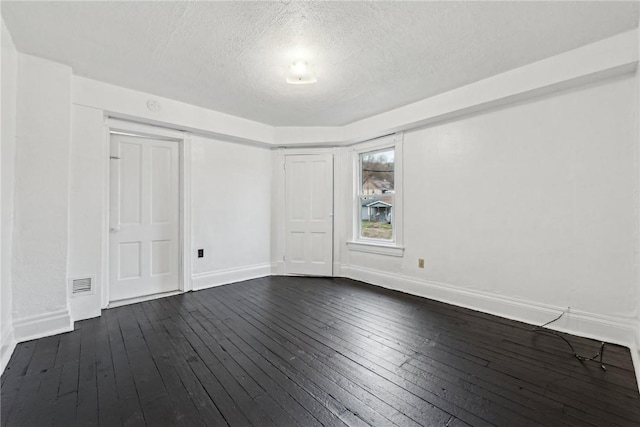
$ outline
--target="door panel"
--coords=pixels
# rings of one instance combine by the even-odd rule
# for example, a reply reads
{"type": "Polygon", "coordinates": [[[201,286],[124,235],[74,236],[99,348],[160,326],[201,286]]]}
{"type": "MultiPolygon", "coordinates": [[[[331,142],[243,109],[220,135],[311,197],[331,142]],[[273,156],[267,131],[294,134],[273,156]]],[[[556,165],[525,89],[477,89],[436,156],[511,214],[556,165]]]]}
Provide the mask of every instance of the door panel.
{"type": "Polygon", "coordinates": [[[292,274],[331,276],[333,268],[333,158],[329,153],[321,155],[285,155],[285,208],[285,273],[292,274]]]}
{"type": "Polygon", "coordinates": [[[118,135],[112,135],[111,139],[110,206],[110,302],[170,291],[179,290],[179,151],[177,142],[118,135]]]}
{"type": "Polygon", "coordinates": [[[122,225],[132,225],[140,223],[141,213],[141,190],[142,184],[141,180],[142,152],[142,146],[139,144],[130,144],[122,141],[119,148],[119,151],[115,157],[120,157],[117,165],[119,168],[119,175],[126,178],[126,180],[119,180],[118,183],[120,194],[118,198],[118,209],[119,223],[122,225]]]}

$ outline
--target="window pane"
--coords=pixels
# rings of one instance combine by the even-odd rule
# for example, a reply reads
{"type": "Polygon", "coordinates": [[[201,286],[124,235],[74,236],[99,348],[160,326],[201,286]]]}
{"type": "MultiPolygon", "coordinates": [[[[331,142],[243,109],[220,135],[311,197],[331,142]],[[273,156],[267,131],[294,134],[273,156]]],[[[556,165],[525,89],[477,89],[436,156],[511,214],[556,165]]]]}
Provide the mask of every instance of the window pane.
{"type": "Polygon", "coordinates": [[[360,237],[373,239],[388,240],[393,240],[393,211],[394,189],[394,148],[384,149],[360,154],[360,175],[361,179],[359,191],[360,211],[360,237]]]}
{"type": "Polygon", "coordinates": [[[360,196],[360,237],[376,239],[389,240],[393,240],[393,223],[392,218],[393,214],[392,210],[393,206],[393,192],[381,195],[360,196]]]}
{"type": "Polygon", "coordinates": [[[394,149],[390,148],[384,150],[360,154],[361,182],[360,194],[365,195],[380,195],[394,192],[394,149]]]}

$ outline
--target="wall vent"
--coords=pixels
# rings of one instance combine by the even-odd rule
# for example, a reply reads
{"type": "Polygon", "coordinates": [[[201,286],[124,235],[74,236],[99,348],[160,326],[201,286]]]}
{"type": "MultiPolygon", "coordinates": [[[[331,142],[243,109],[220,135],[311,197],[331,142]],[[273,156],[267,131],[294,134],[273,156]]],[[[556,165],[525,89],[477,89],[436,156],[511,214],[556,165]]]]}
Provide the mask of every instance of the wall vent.
{"type": "Polygon", "coordinates": [[[93,282],[92,277],[86,277],[82,278],[71,279],[72,285],[72,295],[74,296],[92,294],[93,292],[93,282]]]}

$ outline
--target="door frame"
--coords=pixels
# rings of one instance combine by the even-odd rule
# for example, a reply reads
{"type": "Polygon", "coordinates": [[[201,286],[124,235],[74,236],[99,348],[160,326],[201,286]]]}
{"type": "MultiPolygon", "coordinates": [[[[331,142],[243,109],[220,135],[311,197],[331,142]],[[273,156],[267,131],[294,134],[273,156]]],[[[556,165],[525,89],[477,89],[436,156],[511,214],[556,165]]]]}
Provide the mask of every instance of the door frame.
{"type": "MultiPolygon", "coordinates": [[[[109,253],[110,235],[109,231],[110,223],[110,146],[112,133],[121,133],[143,138],[176,141],[179,147],[179,228],[178,232],[179,250],[179,293],[192,291],[190,250],[191,246],[191,184],[190,180],[191,172],[191,134],[187,132],[154,126],[121,119],[115,117],[105,116],[104,120],[103,153],[104,162],[103,167],[104,184],[102,230],[102,274],[100,301],[102,310],[109,307],[110,280],[109,274],[110,260],[109,253]]],[[[142,301],[148,299],[153,299],[157,296],[151,296],[132,299],[126,302],[142,301]]]]}
{"type": "Polygon", "coordinates": [[[332,277],[339,276],[340,272],[339,265],[336,265],[336,260],[339,259],[339,248],[337,235],[339,224],[336,213],[338,210],[336,193],[337,179],[338,175],[336,161],[338,157],[338,148],[278,148],[276,156],[276,163],[274,166],[274,178],[277,183],[277,190],[274,195],[274,205],[277,211],[272,214],[277,220],[275,223],[276,233],[275,250],[276,256],[274,274],[281,275],[287,275],[285,265],[284,258],[286,250],[286,222],[285,218],[286,208],[286,177],[285,170],[286,156],[303,155],[331,155],[333,160],[333,186],[332,190],[333,206],[332,229],[332,277]]]}

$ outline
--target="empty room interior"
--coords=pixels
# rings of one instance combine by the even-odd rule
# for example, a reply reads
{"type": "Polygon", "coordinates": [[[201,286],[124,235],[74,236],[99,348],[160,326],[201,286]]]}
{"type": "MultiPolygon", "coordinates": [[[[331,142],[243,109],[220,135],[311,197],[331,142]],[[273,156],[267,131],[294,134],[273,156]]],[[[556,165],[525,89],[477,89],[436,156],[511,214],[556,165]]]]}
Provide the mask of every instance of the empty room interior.
{"type": "Polygon", "coordinates": [[[639,1],[536,2],[378,2],[266,1],[45,2],[1,1],[1,367],[1,426],[490,426],[640,426],[640,74],[639,1]]]}

